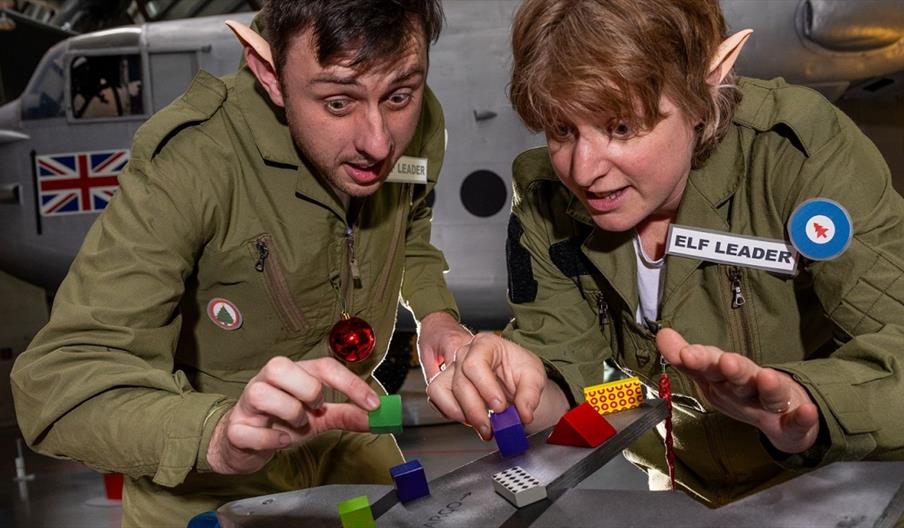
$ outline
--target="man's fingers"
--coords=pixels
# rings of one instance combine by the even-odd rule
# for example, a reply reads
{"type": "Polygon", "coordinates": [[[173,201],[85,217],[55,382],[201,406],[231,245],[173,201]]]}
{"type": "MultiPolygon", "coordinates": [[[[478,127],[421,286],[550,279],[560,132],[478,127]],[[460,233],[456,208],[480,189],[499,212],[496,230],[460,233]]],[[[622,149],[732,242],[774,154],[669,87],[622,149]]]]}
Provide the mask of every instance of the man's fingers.
{"type": "Polygon", "coordinates": [[[430,380],[440,368],[441,364],[451,365],[455,360],[456,352],[468,343],[472,336],[455,318],[445,312],[433,312],[421,318],[417,346],[421,364],[425,373],[425,379],[430,380]]]}
{"type": "Polygon", "coordinates": [[[445,362],[440,362],[433,354],[420,359],[425,382],[429,384],[432,379],[443,369],[446,367],[445,362]]]}
{"type": "MultiPolygon", "coordinates": [[[[367,411],[378,409],[379,397],[363,380],[332,358],[295,362],[284,357],[277,357],[269,361],[257,376],[248,383],[236,407],[237,412],[233,413],[234,423],[263,430],[281,422],[296,435],[305,436],[309,432],[303,430],[311,421],[316,420],[320,427],[339,428],[347,421],[357,431],[368,431],[367,411]],[[352,415],[340,409],[327,417],[322,390],[324,384],[345,393],[357,406],[359,412],[352,415]]],[[[249,437],[245,429],[241,428],[235,435],[252,446],[261,441],[249,437]]]]}
{"type": "Polygon", "coordinates": [[[255,378],[265,382],[291,395],[298,400],[316,406],[317,402],[322,400],[322,385],[320,380],[308,373],[300,364],[285,357],[275,357],[269,361],[255,378]]]}
{"type": "Polygon", "coordinates": [[[271,451],[283,448],[288,446],[290,442],[290,437],[287,433],[273,429],[269,427],[256,427],[239,423],[232,423],[226,431],[226,435],[229,442],[235,449],[250,451],[271,451]]]}
{"type": "Polygon", "coordinates": [[[680,333],[670,328],[661,328],[656,335],[656,341],[657,347],[661,353],[669,363],[677,367],[682,367],[680,355],[681,350],[689,345],[680,333]]]}
{"type": "MultiPolygon", "coordinates": [[[[264,415],[280,419],[297,428],[303,427],[307,422],[307,413],[301,402],[291,395],[261,380],[252,380],[247,386],[240,401],[242,408],[253,414],[264,415]]],[[[262,423],[246,422],[249,425],[265,425],[262,423]]]]}
{"type": "Polygon", "coordinates": [[[328,430],[338,430],[358,432],[369,432],[369,421],[368,412],[356,405],[344,403],[324,403],[322,411],[315,415],[309,417],[311,428],[311,434],[315,435],[328,430]]]}
{"type": "Polygon", "coordinates": [[[367,383],[333,358],[319,358],[319,359],[302,362],[304,370],[321,382],[348,396],[351,401],[366,411],[376,410],[380,404],[378,395],[367,383]]]}

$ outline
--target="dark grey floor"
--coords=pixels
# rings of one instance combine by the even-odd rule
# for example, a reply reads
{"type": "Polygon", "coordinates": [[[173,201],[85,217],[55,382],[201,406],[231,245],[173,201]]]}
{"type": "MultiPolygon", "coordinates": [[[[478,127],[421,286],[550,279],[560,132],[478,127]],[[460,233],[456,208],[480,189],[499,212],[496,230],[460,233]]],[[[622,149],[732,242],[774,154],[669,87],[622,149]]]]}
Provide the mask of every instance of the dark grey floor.
{"type": "MultiPolygon", "coordinates": [[[[25,470],[35,478],[21,487],[15,482],[18,428],[14,423],[0,427],[0,527],[44,528],[73,527],[111,528],[120,526],[121,510],[119,505],[105,500],[102,476],[77,463],[44,457],[24,448],[25,470]]],[[[403,433],[397,437],[400,446],[407,459],[418,459],[425,468],[429,481],[495,449],[495,443],[484,443],[469,429],[458,424],[445,423],[426,402],[423,390],[424,384],[420,372],[412,371],[401,391],[404,405],[406,426],[403,433]],[[431,425],[411,426],[414,421],[431,425]]],[[[622,458],[618,457],[582,483],[580,487],[599,489],[646,489],[646,477],[622,458]]]]}

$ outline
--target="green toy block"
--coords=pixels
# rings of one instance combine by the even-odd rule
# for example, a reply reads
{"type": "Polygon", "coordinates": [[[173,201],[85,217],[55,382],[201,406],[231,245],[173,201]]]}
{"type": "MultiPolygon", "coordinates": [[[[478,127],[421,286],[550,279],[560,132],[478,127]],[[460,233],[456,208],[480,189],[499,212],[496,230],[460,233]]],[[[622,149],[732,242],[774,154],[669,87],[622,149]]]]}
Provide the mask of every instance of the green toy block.
{"type": "Polygon", "coordinates": [[[398,433],[402,433],[402,420],[401,395],[389,395],[387,396],[380,396],[381,406],[376,410],[369,413],[369,426],[370,432],[379,434],[398,433]]]}
{"type": "Polygon", "coordinates": [[[343,528],[376,528],[376,526],[367,495],[353,498],[342,502],[338,504],[338,511],[343,528]]]}

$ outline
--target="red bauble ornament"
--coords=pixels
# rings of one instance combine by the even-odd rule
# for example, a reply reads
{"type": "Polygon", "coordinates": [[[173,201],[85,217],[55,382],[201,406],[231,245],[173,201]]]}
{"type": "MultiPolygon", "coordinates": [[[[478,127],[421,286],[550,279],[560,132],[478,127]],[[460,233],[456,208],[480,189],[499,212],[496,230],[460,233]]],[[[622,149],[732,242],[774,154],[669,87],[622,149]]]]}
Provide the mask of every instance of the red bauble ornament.
{"type": "Polygon", "coordinates": [[[352,363],[360,361],[368,357],[373,351],[375,344],[374,332],[371,326],[361,318],[351,317],[347,314],[343,314],[342,319],[335,324],[329,333],[329,345],[331,350],[336,357],[346,362],[352,363]]]}

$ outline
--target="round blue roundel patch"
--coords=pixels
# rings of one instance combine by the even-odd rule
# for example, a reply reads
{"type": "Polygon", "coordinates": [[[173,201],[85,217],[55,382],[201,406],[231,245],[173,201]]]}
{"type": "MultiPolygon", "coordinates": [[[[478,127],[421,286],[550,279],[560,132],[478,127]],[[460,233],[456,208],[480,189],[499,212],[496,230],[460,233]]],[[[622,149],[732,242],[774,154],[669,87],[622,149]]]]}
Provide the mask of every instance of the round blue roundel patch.
{"type": "Polygon", "coordinates": [[[832,200],[821,198],[806,200],[794,211],[788,223],[789,233],[792,245],[806,258],[817,261],[834,259],[843,253],[849,245],[852,237],[852,222],[850,216],[843,206],[832,200]]]}

